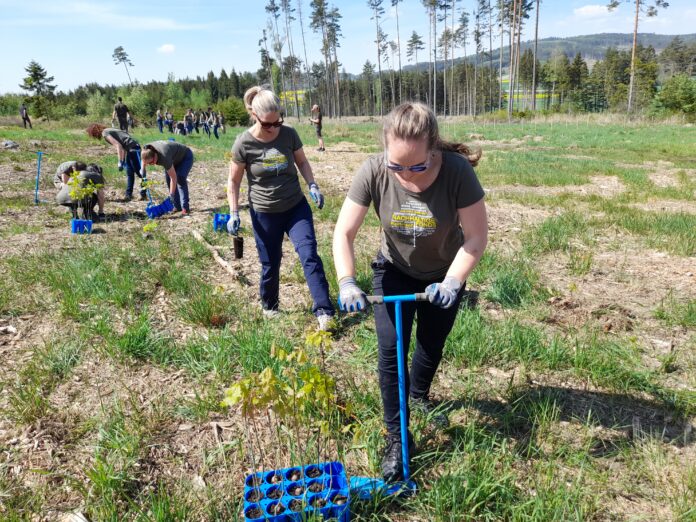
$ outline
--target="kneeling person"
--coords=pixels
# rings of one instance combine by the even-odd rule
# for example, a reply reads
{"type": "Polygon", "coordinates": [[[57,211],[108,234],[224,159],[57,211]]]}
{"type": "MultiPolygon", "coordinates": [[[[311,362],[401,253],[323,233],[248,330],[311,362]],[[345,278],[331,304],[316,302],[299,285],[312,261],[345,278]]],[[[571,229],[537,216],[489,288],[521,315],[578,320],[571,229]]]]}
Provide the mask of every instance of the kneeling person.
{"type": "Polygon", "coordinates": [[[71,170],[67,177],[63,177],[62,186],[56,197],[56,202],[71,209],[73,218],[78,219],[78,209],[82,208],[83,219],[91,219],[94,214],[94,209],[98,204],[99,210],[98,215],[98,219],[104,219],[104,215],[105,194],[104,190],[105,180],[102,174],[102,169],[98,165],[90,164],[82,171],[71,170]],[[76,187],[85,188],[93,184],[96,188],[94,193],[87,195],[80,199],[74,199],[71,193],[76,187]],[[73,178],[77,179],[76,183],[70,183],[73,178]]]}

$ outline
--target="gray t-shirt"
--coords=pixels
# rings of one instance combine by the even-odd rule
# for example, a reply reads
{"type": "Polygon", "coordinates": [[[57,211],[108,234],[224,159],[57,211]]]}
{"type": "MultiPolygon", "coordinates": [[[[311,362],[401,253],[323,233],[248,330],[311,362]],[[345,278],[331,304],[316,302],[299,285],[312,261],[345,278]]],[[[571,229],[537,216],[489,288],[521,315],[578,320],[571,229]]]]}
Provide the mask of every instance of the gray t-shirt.
{"type": "Polygon", "coordinates": [[[63,175],[72,169],[77,163],[77,161],[67,161],[60,164],[57,169],[54,178],[54,186],[57,188],[61,188],[63,181],[63,175]]]}
{"type": "Polygon", "coordinates": [[[107,138],[105,137],[110,136],[116,140],[127,151],[140,147],[139,143],[134,139],[126,132],[118,129],[112,128],[107,128],[102,131],[102,137],[107,138]]]}
{"type": "Polygon", "coordinates": [[[300,149],[303,145],[295,129],[281,125],[279,134],[275,140],[265,143],[254,138],[248,130],[238,136],[232,148],[233,157],[235,162],[245,164],[245,168],[249,185],[249,199],[250,205],[254,210],[262,212],[275,213],[283,212],[292,208],[300,202],[304,196],[299,182],[297,170],[294,161],[294,152],[300,149]]]}
{"type": "Polygon", "coordinates": [[[167,170],[180,164],[184,159],[187,153],[190,149],[184,145],[176,142],[160,140],[151,143],[146,146],[151,146],[157,153],[157,159],[156,164],[167,170]]]}
{"type": "Polygon", "coordinates": [[[484,192],[470,163],[462,155],[443,151],[443,162],[437,179],[424,191],[419,193],[406,190],[384,164],[384,154],[371,157],[362,165],[352,181],[347,197],[361,206],[368,206],[373,203],[382,226],[381,254],[405,274],[420,280],[434,280],[444,276],[464,241],[457,210],[471,205],[483,198],[484,192]]]}

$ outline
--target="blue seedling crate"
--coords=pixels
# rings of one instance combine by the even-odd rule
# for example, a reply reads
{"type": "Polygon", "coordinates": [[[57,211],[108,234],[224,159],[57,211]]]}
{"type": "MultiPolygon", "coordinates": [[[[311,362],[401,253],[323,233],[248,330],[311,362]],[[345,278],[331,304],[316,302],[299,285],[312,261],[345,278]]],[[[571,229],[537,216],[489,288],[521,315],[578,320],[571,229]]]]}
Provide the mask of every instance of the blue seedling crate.
{"type": "Polygon", "coordinates": [[[71,219],[71,232],[74,234],[90,234],[92,230],[93,220],[75,219],[71,219]]]}
{"type": "Polygon", "coordinates": [[[213,229],[216,231],[226,231],[226,227],[228,222],[230,218],[230,214],[215,213],[213,220],[213,229]]]}
{"type": "Polygon", "coordinates": [[[149,203],[146,208],[146,213],[150,219],[154,219],[170,212],[174,209],[171,199],[167,198],[160,204],[156,205],[149,203]]]}
{"type": "Polygon", "coordinates": [[[344,467],[340,462],[329,462],[318,464],[312,464],[302,467],[292,467],[251,474],[246,477],[244,491],[244,521],[252,522],[262,520],[276,522],[299,522],[305,519],[312,513],[320,513],[323,518],[346,522],[350,521],[350,490],[344,467]]]}

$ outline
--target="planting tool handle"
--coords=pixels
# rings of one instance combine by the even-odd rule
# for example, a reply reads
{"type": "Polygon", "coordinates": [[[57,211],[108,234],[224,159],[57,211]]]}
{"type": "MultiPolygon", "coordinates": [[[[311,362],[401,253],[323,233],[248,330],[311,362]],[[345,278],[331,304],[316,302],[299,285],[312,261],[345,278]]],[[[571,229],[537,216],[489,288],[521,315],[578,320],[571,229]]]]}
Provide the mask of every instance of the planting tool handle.
{"type": "Polygon", "coordinates": [[[35,197],[34,202],[35,204],[39,204],[39,199],[38,195],[39,187],[39,183],[41,167],[42,157],[44,153],[41,151],[33,151],[38,155],[37,170],[36,182],[35,189],[35,197]]]}
{"type": "Polygon", "coordinates": [[[426,293],[416,293],[414,294],[399,295],[389,296],[382,296],[378,295],[366,296],[368,303],[373,304],[393,303],[398,302],[414,302],[412,301],[420,302],[428,300],[426,293]]]}

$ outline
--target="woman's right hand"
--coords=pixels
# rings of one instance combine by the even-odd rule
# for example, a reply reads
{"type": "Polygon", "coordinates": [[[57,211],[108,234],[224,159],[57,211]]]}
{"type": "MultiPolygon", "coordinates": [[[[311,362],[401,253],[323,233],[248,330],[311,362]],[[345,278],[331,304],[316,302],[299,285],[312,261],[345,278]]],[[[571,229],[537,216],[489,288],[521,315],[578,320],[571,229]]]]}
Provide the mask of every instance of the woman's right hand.
{"type": "Polygon", "coordinates": [[[357,284],[354,277],[343,277],[339,282],[339,306],[342,311],[347,312],[357,312],[366,309],[368,305],[366,295],[357,284]]]}
{"type": "Polygon", "coordinates": [[[227,230],[229,234],[237,236],[241,224],[241,220],[240,218],[239,211],[232,211],[230,218],[227,223],[227,230]]]}

